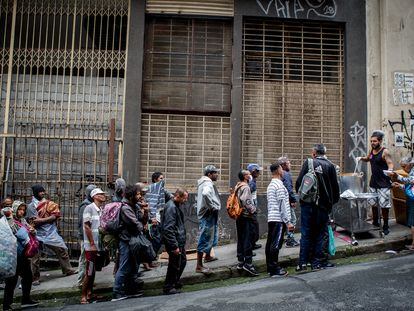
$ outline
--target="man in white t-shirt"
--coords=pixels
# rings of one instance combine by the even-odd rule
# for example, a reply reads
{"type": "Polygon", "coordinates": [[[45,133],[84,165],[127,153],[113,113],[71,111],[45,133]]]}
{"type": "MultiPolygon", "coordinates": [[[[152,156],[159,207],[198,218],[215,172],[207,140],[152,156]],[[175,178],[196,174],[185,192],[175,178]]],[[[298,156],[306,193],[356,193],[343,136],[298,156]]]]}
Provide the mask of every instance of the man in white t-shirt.
{"type": "Polygon", "coordinates": [[[101,209],[106,200],[105,193],[99,187],[91,191],[92,203],[86,207],[83,213],[84,237],[84,245],[86,264],[86,269],[82,285],[82,291],[81,304],[85,304],[89,303],[92,296],[92,292],[95,275],[95,265],[98,251],[101,250],[100,244],[99,233],[101,209]]]}

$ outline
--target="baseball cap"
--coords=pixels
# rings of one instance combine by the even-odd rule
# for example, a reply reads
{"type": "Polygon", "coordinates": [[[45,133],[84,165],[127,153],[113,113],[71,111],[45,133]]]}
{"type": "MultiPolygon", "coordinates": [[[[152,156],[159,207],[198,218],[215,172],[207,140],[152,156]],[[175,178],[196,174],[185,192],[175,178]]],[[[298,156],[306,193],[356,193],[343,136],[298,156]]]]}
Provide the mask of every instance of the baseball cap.
{"type": "Polygon", "coordinates": [[[206,175],[210,173],[216,172],[220,172],[219,168],[218,170],[214,165],[207,165],[204,169],[204,174],[206,175]]]}
{"type": "Polygon", "coordinates": [[[98,188],[96,188],[91,191],[91,195],[92,199],[95,195],[101,194],[105,194],[105,193],[102,189],[98,188]]]}
{"type": "Polygon", "coordinates": [[[251,163],[247,165],[247,170],[249,170],[251,172],[255,170],[260,171],[261,171],[264,169],[257,164],[255,163],[251,163]]]}

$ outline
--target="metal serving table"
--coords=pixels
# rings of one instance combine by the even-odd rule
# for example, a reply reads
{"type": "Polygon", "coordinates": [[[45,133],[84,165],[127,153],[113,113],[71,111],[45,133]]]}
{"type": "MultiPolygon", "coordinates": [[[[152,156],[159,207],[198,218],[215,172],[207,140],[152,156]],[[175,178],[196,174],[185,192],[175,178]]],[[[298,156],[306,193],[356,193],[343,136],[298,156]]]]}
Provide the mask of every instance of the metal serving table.
{"type": "MultiPolygon", "coordinates": [[[[364,186],[363,175],[361,174],[345,174],[340,177],[340,190],[342,194],[345,190],[349,190],[354,193],[355,197],[351,198],[341,198],[339,202],[333,207],[332,215],[334,223],[343,228],[351,233],[351,237],[352,239],[351,244],[355,246],[359,244],[355,237],[355,234],[375,230],[379,230],[380,237],[383,237],[383,233],[381,229],[381,219],[379,221],[380,227],[375,226],[366,221],[367,215],[368,200],[372,199],[377,200],[378,198],[378,194],[372,193],[363,193],[364,186]]],[[[381,215],[380,207],[378,207],[379,217],[380,219],[381,215]]]]}

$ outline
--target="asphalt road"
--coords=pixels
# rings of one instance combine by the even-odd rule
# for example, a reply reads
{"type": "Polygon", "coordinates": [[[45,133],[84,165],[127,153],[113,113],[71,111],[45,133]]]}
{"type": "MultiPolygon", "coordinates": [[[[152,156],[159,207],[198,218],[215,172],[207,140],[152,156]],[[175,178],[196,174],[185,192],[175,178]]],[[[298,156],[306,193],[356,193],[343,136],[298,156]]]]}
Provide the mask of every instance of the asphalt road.
{"type": "MultiPolygon", "coordinates": [[[[163,296],[132,299],[116,302],[106,302],[75,307],[79,310],[118,310],[169,310],[173,311],[182,310],[218,310],[222,311],[239,310],[292,310],[414,310],[414,254],[407,256],[369,263],[350,265],[309,273],[282,278],[268,278],[245,284],[186,293],[172,296],[163,296]]],[[[66,306],[63,310],[73,310],[75,306],[66,306]]]]}

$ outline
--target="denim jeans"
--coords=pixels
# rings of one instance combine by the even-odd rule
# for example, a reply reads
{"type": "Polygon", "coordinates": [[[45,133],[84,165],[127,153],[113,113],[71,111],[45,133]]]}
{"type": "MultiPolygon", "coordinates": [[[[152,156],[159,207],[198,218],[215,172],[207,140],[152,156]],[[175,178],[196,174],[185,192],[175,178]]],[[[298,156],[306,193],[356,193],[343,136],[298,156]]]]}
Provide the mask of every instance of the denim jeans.
{"type": "Polygon", "coordinates": [[[199,237],[197,249],[197,252],[202,253],[210,254],[212,248],[217,245],[218,239],[218,211],[213,211],[215,212],[210,213],[199,220],[199,237]]]}
{"type": "Polygon", "coordinates": [[[326,238],[328,235],[328,226],[329,217],[328,213],[325,209],[321,208],[314,204],[301,202],[301,236],[300,247],[299,264],[304,265],[310,262],[313,266],[327,261],[326,252],[326,238]]]}
{"type": "Polygon", "coordinates": [[[133,282],[137,276],[138,272],[138,265],[135,259],[131,255],[128,242],[120,240],[119,245],[119,264],[118,269],[116,273],[113,291],[115,295],[119,295],[122,296],[127,295],[133,285],[133,282]]]}
{"type": "MultiPolygon", "coordinates": [[[[297,221],[296,212],[295,214],[296,209],[291,207],[290,209],[291,213],[291,224],[296,227],[297,221]]],[[[293,238],[294,234],[294,232],[292,231],[288,231],[287,233],[287,237],[289,238],[293,238]]]]}

